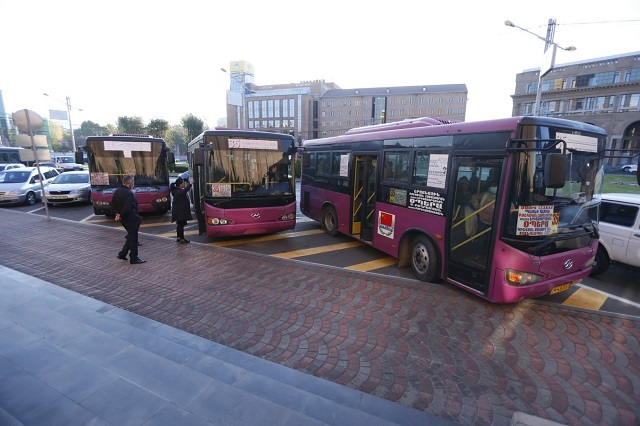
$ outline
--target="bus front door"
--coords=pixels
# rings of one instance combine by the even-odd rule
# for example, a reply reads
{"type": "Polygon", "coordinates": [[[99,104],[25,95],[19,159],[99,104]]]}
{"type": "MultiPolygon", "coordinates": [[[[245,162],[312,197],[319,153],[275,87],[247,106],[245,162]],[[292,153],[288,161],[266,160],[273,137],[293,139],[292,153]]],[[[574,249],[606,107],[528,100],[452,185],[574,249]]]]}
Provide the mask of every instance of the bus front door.
{"type": "Polygon", "coordinates": [[[376,176],[378,157],[371,155],[356,155],[354,163],[352,205],[352,209],[351,230],[352,234],[365,241],[372,241],[375,217],[376,185],[376,176]]]}
{"type": "Polygon", "coordinates": [[[478,291],[485,293],[488,286],[488,266],[492,259],[492,245],[495,240],[495,205],[500,179],[503,159],[495,159],[462,158],[455,158],[454,169],[456,184],[453,203],[450,205],[449,220],[448,256],[447,277],[452,280],[478,291]]]}

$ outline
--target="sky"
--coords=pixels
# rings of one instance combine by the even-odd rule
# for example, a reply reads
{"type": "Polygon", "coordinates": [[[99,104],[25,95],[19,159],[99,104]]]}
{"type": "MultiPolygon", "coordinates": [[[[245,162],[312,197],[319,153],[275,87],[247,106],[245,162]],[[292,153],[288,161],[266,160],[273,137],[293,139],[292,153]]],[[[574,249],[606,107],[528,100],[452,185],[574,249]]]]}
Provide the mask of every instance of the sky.
{"type": "Polygon", "coordinates": [[[4,47],[0,62],[0,87],[7,113],[29,108],[46,118],[50,109],[66,110],[66,96],[71,100],[74,128],[87,119],[103,125],[116,123],[119,116],[139,116],[146,122],[159,117],[177,125],[185,115],[194,114],[212,128],[226,115],[226,95],[231,79],[220,68],[228,69],[231,61],[244,60],[254,65],[256,85],[282,84],[321,79],[338,84],[342,89],[443,84],[466,84],[468,91],[466,122],[511,116],[516,73],[541,67],[544,41],[520,29],[504,25],[506,19],[544,38],[549,19],[556,19],[555,42],[562,47],[575,46],[574,52],[558,50],[556,65],[640,51],[640,0],[539,0],[531,4],[516,0],[450,0],[444,3],[425,0],[386,1],[380,0],[325,0],[319,3],[296,0],[249,0],[234,2],[191,0],[112,0],[108,1],[64,0],[0,0],[0,35],[4,47]]]}

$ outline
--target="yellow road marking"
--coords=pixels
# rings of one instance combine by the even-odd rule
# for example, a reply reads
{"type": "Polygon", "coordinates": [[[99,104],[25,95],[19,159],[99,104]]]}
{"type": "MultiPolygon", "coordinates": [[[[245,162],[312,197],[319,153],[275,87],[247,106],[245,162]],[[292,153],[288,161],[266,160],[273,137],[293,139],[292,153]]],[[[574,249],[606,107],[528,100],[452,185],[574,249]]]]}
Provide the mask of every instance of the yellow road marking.
{"type": "Polygon", "coordinates": [[[360,246],[363,244],[356,242],[348,242],[346,243],[336,244],[328,246],[317,247],[313,248],[297,250],[283,253],[272,254],[272,256],[289,259],[299,257],[322,253],[339,250],[360,246]]]}
{"type": "Polygon", "coordinates": [[[607,299],[606,295],[581,287],[576,291],[561,304],[565,305],[595,310],[599,310],[607,299]]]}
{"type": "Polygon", "coordinates": [[[278,240],[292,238],[303,236],[316,234],[325,232],[322,230],[317,229],[313,230],[303,231],[297,232],[293,232],[281,234],[276,234],[253,238],[238,239],[232,240],[209,243],[209,245],[224,247],[229,246],[245,244],[249,244],[259,242],[265,242],[274,240],[278,240]]]}
{"type": "Polygon", "coordinates": [[[346,269],[365,272],[373,270],[384,267],[398,264],[398,259],[391,257],[387,257],[389,258],[384,258],[376,260],[345,267],[343,268],[346,269]]]}

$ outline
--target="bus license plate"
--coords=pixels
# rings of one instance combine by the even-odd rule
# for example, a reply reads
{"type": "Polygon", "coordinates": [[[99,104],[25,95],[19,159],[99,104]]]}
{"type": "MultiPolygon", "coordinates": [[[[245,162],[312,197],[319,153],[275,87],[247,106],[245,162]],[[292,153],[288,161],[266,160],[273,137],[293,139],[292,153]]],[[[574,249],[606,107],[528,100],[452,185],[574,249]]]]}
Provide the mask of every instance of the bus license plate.
{"type": "Polygon", "coordinates": [[[551,295],[564,291],[570,288],[570,286],[574,283],[567,283],[553,288],[549,293],[551,295]]]}

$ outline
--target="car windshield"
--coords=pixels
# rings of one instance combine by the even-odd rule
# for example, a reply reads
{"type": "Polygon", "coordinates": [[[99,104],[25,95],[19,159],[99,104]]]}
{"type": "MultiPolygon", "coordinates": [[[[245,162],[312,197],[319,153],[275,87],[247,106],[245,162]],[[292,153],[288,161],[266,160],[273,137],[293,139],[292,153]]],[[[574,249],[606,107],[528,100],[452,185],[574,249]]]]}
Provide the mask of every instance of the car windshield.
{"type": "Polygon", "coordinates": [[[71,157],[58,157],[57,162],[60,163],[74,163],[74,159],[71,157]]]}
{"type": "Polygon", "coordinates": [[[89,173],[79,174],[64,173],[57,176],[52,182],[52,184],[70,184],[89,183],[89,173]]]}
{"type": "Polygon", "coordinates": [[[0,183],[23,183],[28,180],[31,173],[30,171],[20,171],[8,170],[0,172],[0,183]]]}

